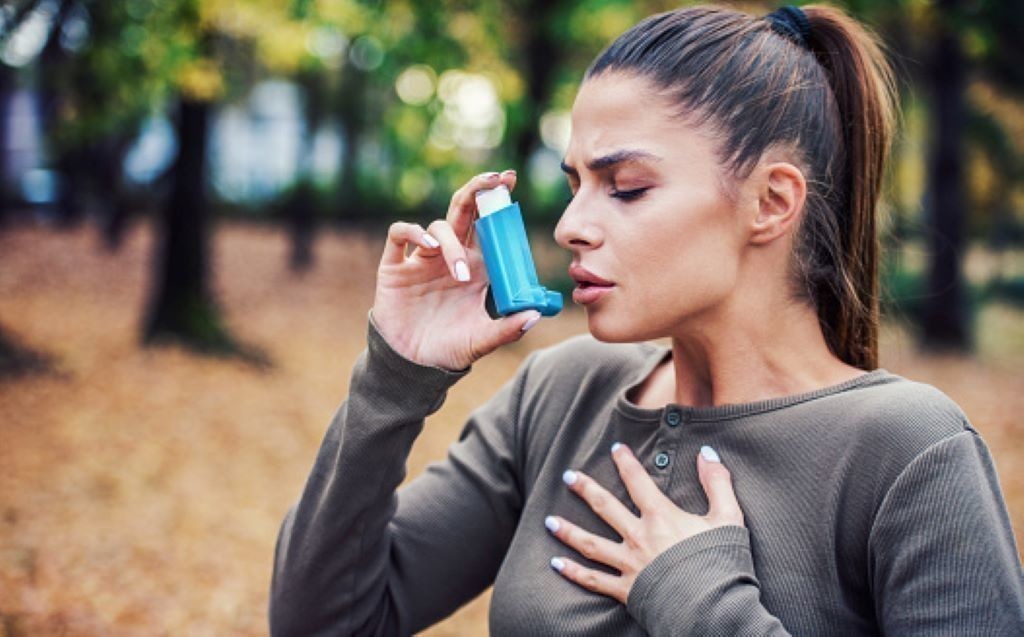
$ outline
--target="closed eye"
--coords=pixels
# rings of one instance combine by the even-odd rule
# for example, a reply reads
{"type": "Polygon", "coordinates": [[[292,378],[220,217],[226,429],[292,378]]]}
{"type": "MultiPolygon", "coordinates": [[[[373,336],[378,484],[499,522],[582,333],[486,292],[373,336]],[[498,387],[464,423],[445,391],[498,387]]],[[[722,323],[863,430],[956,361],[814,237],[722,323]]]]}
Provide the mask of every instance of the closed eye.
{"type": "Polygon", "coordinates": [[[618,190],[612,191],[611,196],[614,198],[624,201],[633,201],[642,197],[649,188],[637,188],[639,189],[627,190],[618,190]]]}

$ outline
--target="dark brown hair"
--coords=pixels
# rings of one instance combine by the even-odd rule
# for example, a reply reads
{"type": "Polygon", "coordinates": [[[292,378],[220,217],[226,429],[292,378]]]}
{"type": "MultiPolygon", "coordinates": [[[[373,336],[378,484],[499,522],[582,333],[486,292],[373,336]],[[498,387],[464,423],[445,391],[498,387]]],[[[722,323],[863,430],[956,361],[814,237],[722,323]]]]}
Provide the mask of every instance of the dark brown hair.
{"type": "Polygon", "coordinates": [[[585,74],[587,79],[610,71],[632,71],[652,81],[680,106],[680,114],[695,125],[710,126],[720,141],[718,151],[722,162],[736,178],[747,176],[770,147],[790,150],[809,184],[804,216],[794,242],[793,272],[797,296],[808,300],[815,308],[828,346],[841,360],[865,370],[877,367],[878,305],[878,247],[876,210],[895,117],[895,92],[892,72],[874,35],[839,9],[823,6],[803,6],[810,26],[806,46],[774,30],[768,20],[727,9],[703,6],[654,15],[631,28],[600,54],[585,74]]]}

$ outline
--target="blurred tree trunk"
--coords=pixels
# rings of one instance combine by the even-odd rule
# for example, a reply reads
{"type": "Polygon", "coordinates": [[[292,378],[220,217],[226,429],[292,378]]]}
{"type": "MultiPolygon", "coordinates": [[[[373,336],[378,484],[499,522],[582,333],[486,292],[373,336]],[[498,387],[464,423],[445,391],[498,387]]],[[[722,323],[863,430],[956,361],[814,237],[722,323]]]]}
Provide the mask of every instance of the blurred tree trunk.
{"type": "Polygon", "coordinates": [[[130,137],[110,137],[100,144],[97,151],[98,175],[101,198],[106,209],[102,231],[105,245],[110,250],[118,250],[123,240],[124,232],[130,212],[122,184],[124,159],[131,142],[130,137]]]}
{"type": "Polygon", "coordinates": [[[289,262],[290,268],[293,272],[301,273],[309,270],[313,264],[313,252],[312,248],[315,232],[315,193],[311,183],[304,180],[297,185],[294,193],[287,205],[288,209],[287,214],[291,237],[291,250],[289,262]]]}
{"type": "MultiPolygon", "coordinates": [[[[564,48],[553,36],[551,24],[553,16],[562,9],[563,2],[539,0],[529,0],[521,13],[524,18],[523,32],[526,38],[521,44],[524,68],[522,69],[526,83],[526,98],[524,102],[524,117],[514,136],[512,149],[514,160],[520,172],[527,167],[531,156],[540,144],[539,126],[541,118],[550,101],[555,74],[561,64],[564,48]]],[[[525,210],[534,210],[537,217],[544,217],[558,214],[562,211],[544,211],[529,201],[528,189],[523,189],[519,197],[526,200],[525,210]]]]}
{"type": "Polygon", "coordinates": [[[927,199],[930,224],[930,264],[927,297],[922,317],[923,339],[926,346],[937,348],[967,349],[970,345],[966,291],[961,270],[961,258],[965,245],[965,218],[967,214],[964,179],[964,136],[967,125],[967,116],[965,102],[966,60],[953,25],[959,4],[958,0],[942,0],[939,4],[939,32],[928,75],[931,84],[934,109],[934,140],[929,169],[927,199]]]}
{"type": "Polygon", "coordinates": [[[4,227],[9,220],[11,211],[12,195],[9,184],[8,165],[8,141],[7,137],[10,97],[14,89],[14,74],[11,68],[0,62],[0,228],[4,227]]]}
{"type": "Polygon", "coordinates": [[[526,114],[523,126],[519,127],[514,144],[515,157],[520,166],[524,166],[539,143],[539,121],[550,98],[554,74],[559,66],[562,48],[552,37],[549,25],[552,16],[559,8],[560,3],[541,0],[531,0],[524,9],[522,14],[525,20],[523,32],[527,35],[522,47],[525,54],[525,65],[524,72],[527,89],[526,114]]]}
{"type": "Polygon", "coordinates": [[[303,91],[306,130],[302,142],[302,148],[299,164],[299,178],[293,194],[286,203],[285,212],[291,236],[290,268],[294,272],[300,273],[309,270],[313,264],[313,244],[316,228],[315,208],[316,204],[313,169],[313,154],[315,136],[326,116],[326,96],[322,79],[314,72],[301,72],[296,79],[303,91]]]}
{"type": "Polygon", "coordinates": [[[70,67],[67,54],[60,42],[62,29],[74,4],[73,0],[61,0],[51,26],[49,35],[39,57],[42,109],[50,165],[58,175],[56,209],[58,223],[64,227],[75,227],[81,222],[83,215],[82,195],[85,178],[91,167],[84,149],[77,147],[70,147],[67,140],[59,138],[67,109],[67,93],[73,89],[68,71],[70,67]]]}
{"type": "Polygon", "coordinates": [[[167,339],[180,341],[199,350],[230,350],[235,346],[222,326],[219,313],[208,284],[208,246],[209,224],[204,176],[210,104],[181,97],[178,104],[177,129],[179,152],[174,164],[171,193],[161,215],[159,231],[160,247],[155,251],[153,291],[144,330],[144,342],[167,339]]]}

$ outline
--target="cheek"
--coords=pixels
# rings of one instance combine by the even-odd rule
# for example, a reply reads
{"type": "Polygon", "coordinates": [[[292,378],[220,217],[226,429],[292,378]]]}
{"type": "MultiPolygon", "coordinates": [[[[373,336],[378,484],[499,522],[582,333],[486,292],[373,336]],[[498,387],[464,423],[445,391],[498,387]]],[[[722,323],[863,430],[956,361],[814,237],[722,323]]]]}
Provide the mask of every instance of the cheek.
{"type": "Polygon", "coordinates": [[[720,250],[685,249],[673,255],[671,259],[662,258],[656,268],[646,280],[640,283],[642,294],[641,304],[660,314],[683,315],[693,314],[718,303],[731,292],[735,278],[735,268],[727,261],[719,258],[720,250]]]}
{"type": "Polygon", "coordinates": [[[716,210],[698,218],[691,218],[690,223],[679,223],[669,231],[655,235],[650,240],[651,244],[645,252],[647,264],[642,275],[635,280],[642,297],[639,301],[655,312],[661,314],[685,315],[700,311],[720,301],[732,291],[736,280],[739,263],[739,250],[726,211],[716,210]]]}

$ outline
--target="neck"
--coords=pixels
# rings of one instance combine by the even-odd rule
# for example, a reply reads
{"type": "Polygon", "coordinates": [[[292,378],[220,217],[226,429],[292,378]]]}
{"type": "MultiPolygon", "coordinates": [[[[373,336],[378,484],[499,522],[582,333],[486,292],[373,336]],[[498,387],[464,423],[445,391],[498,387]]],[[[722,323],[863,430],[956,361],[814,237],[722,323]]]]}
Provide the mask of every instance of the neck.
{"type": "Polygon", "coordinates": [[[735,307],[698,320],[693,325],[681,326],[672,337],[672,360],[675,378],[674,402],[682,405],[705,406],[743,403],[797,394],[837,384],[861,375],[862,371],[839,360],[828,348],[813,307],[789,300],[770,308],[735,307]]]}

